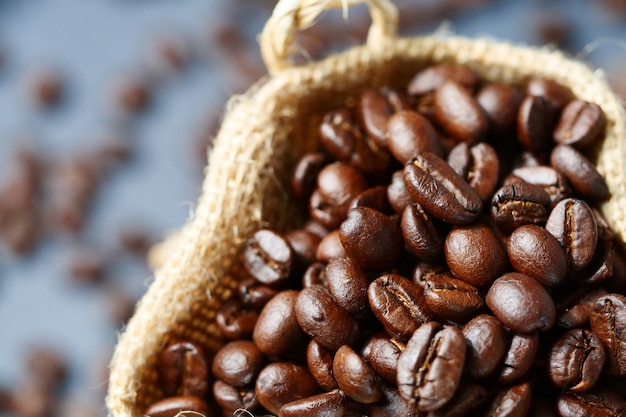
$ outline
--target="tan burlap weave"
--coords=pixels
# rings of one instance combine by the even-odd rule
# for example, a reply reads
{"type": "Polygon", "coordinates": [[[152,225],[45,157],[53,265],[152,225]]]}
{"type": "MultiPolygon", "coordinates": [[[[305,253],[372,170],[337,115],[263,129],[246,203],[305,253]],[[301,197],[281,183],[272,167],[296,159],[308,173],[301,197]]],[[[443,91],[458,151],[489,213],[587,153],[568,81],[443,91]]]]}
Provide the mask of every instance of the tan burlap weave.
{"type": "Polygon", "coordinates": [[[452,36],[434,36],[411,38],[395,38],[396,10],[387,0],[368,0],[373,22],[367,44],[304,66],[291,67],[288,58],[296,31],[312,22],[323,9],[355,3],[335,0],[282,0],[278,5],[261,38],[263,55],[271,75],[245,95],[231,100],[211,154],[201,195],[194,212],[176,238],[176,244],[167,245],[167,261],[156,271],[154,281],[137,307],[136,313],[121,336],[112,360],[107,405],[114,417],[140,417],[148,404],[163,397],[157,383],[156,359],[162,348],[172,339],[185,338],[203,345],[210,353],[223,343],[213,322],[216,309],[230,296],[237,280],[243,276],[240,258],[242,244],[252,231],[265,226],[283,229],[299,224],[300,218],[288,191],[290,171],[300,156],[316,147],[317,127],[323,113],[352,100],[366,87],[387,85],[402,88],[417,70],[436,61],[468,65],[488,80],[519,84],[536,75],[545,75],[569,87],[580,98],[600,104],[608,119],[605,140],[594,151],[594,160],[609,185],[611,197],[602,207],[605,216],[621,241],[626,238],[626,123],[623,108],[602,78],[583,63],[572,60],[555,50],[519,47],[489,39],[469,39],[452,36]]]}

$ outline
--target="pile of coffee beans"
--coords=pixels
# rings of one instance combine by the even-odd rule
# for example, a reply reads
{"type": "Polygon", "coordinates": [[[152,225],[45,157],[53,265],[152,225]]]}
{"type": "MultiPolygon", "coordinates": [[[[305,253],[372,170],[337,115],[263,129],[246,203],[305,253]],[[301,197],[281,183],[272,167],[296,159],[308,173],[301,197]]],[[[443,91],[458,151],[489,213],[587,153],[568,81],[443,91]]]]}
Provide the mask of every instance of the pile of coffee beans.
{"type": "Polygon", "coordinates": [[[485,81],[467,67],[440,64],[418,71],[405,91],[384,88],[364,91],[355,105],[326,113],[319,130],[320,150],[303,156],[294,169],[291,189],[309,218],[303,227],[283,234],[267,229],[256,231],[246,243],[242,259],[250,277],[241,281],[235,297],[220,308],[215,319],[227,342],[210,360],[198,345],[176,340],[162,352],[159,365],[160,382],[167,397],[145,411],[151,417],[172,416],[184,408],[210,415],[230,415],[238,410],[281,416],[522,416],[527,415],[626,416],[626,271],[620,247],[596,206],[610,196],[607,185],[587,156],[589,148],[603,138],[607,119],[598,105],[575,98],[569,89],[548,78],[534,78],[522,87],[485,81]]]}

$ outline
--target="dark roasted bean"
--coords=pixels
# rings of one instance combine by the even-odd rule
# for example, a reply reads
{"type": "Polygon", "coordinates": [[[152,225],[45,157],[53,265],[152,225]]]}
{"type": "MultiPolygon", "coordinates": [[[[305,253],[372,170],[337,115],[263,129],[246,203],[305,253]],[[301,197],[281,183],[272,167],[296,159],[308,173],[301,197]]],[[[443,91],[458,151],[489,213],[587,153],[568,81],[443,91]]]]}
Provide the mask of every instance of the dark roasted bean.
{"type": "Polygon", "coordinates": [[[344,309],[356,317],[361,318],[366,317],[369,313],[369,307],[367,293],[367,289],[370,281],[364,270],[351,258],[334,258],[328,262],[325,273],[328,290],[338,304],[344,309]]]}
{"type": "Polygon", "coordinates": [[[495,142],[503,143],[505,138],[513,136],[517,126],[517,117],[518,109],[522,100],[523,96],[519,90],[512,86],[502,83],[489,83],[479,90],[476,96],[477,101],[485,113],[495,142]]]}
{"type": "Polygon", "coordinates": [[[266,366],[260,373],[256,381],[255,390],[256,395],[261,405],[273,414],[278,415],[280,408],[287,403],[317,394],[319,392],[319,388],[310,373],[305,367],[285,362],[275,362],[266,366]]]}
{"type": "Polygon", "coordinates": [[[601,388],[582,393],[567,392],[560,396],[557,401],[558,412],[561,417],[598,416],[624,416],[626,413],[626,401],[622,395],[611,389],[601,388]]]}
{"type": "Polygon", "coordinates": [[[316,256],[317,248],[321,240],[321,238],[315,234],[305,229],[297,229],[288,232],[284,235],[292,250],[293,268],[299,272],[303,271],[316,261],[316,256]]]}
{"type": "Polygon", "coordinates": [[[569,306],[559,313],[557,315],[557,319],[556,324],[566,329],[581,328],[585,328],[589,327],[591,312],[593,306],[598,298],[607,294],[606,290],[599,288],[600,289],[591,290],[583,295],[575,304],[569,306]]]}
{"type": "Polygon", "coordinates": [[[220,380],[216,380],[213,385],[213,397],[218,405],[223,408],[227,412],[232,413],[239,409],[245,409],[251,411],[253,411],[260,406],[259,402],[254,391],[254,387],[237,388],[227,384],[220,380]]]}
{"type": "Polygon", "coordinates": [[[391,181],[387,188],[387,195],[389,202],[394,210],[398,214],[402,214],[407,205],[414,203],[413,199],[408,192],[404,179],[404,175],[402,170],[394,172],[392,176],[391,181]]]}
{"type": "Polygon", "coordinates": [[[566,177],[574,190],[584,197],[591,200],[600,201],[605,199],[609,196],[609,191],[605,181],[590,161],[581,153],[570,146],[566,145],[558,145],[553,150],[551,154],[550,161],[552,166],[566,177]]]}
{"type": "Polygon", "coordinates": [[[410,251],[420,259],[433,262],[442,259],[443,256],[444,234],[440,226],[432,216],[423,210],[419,204],[408,204],[402,214],[401,223],[401,229],[405,244],[410,251]]]}
{"type": "Polygon", "coordinates": [[[505,330],[501,323],[492,315],[482,314],[475,317],[462,328],[462,332],[465,338],[467,347],[467,352],[465,364],[465,373],[474,379],[483,379],[493,374],[503,359],[506,349],[506,335],[505,330]]]}
{"type": "Polygon", "coordinates": [[[495,149],[486,143],[480,143],[470,147],[466,142],[461,142],[450,151],[447,161],[454,171],[467,181],[467,182],[477,193],[483,202],[489,202],[497,186],[499,178],[499,160],[497,155],[495,149]]]}
{"type": "Polygon", "coordinates": [[[460,330],[452,326],[444,326],[435,322],[428,322],[419,327],[414,333],[401,354],[398,363],[397,381],[399,393],[407,403],[421,411],[432,411],[442,407],[452,398],[459,385],[464,364],[466,352],[465,340],[460,330]]]}
{"type": "Polygon", "coordinates": [[[371,283],[368,289],[368,295],[369,303],[373,313],[382,324],[389,335],[401,341],[407,341],[416,329],[431,318],[431,314],[425,305],[422,288],[402,276],[394,274],[387,274],[378,278],[371,283]]]}
{"type": "Polygon", "coordinates": [[[606,125],[606,119],[604,113],[600,107],[593,103],[580,100],[572,100],[567,104],[562,113],[559,121],[553,133],[553,137],[556,142],[561,144],[570,145],[579,148],[583,148],[592,145],[597,141],[603,133],[606,125]]]}
{"type": "Polygon", "coordinates": [[[307,269],[304,273],[302,279],[302,288],[307,288],[316,285],[327,286],[326,279],[326,271],[325,273],[326,265],[321,262],[316,262],[311,265],[307,269]]]}
{"type": "Polygon", "coordinates": [[[377,186],[364,191],[355,197],[351,202],[349,207],[350,209],[360,207],[368,207],[376,210],[384,214],[393,215],[393,209],[388,199],[387,192],[387,186],[377,186]]]}
{"type": "Polygon", "coordinates": [[[295,417],[312,416],[335,417],[342,417],[348,414],[349,410],[355,406],[350,404],[350,400],[342,390],[334,390],[329,392],[326,392],[297,400],[285,404],[278,410],[278,417],[295,417]]]}
{"type": "Polygon", "coordinates": [[[243,257],[246,268],[259,282],[270,285],[278,285],[283,283],[289,276],[291,272],[294,255],[290,245],[284,237],[271,230],[265,229],[256,232],[247,242],[243,257]]]}
{"type": "Polygon", "coordinates": [[[373,404],[370,404],[367,409],[367,415],[370,417],[387,417],[391,416],[406,417],[423,417],[424,413],[411,406],[404,401],[395,387],[386,385],[382,385],[382,391],[383,395],[381,400],[373,404]]]}
{"type": "Polygon", "coordinates": [[[474,410],[481,406],[488,397],[488,393],[486,389],[478,384],[468,383],[461,384],[450,401],[441,408],[428,413],[426,417],[463,417],[470,414],[474,410]]]}
{"type": "Polygon", "coordinates": [[[428,67],[417,73],[408,85],[408,92],[412,95],[423,95],[435,90],[447,80],[451,80],[455,81],[469,90],[472,91],[479,82],[478,74],[466,67],[452,65],[441,64],[428,67]]]}
{"type": "Polygon", "coordinates": [[[392,384],[396,384],[397,368],[397,364],[399,356],[405,345],[397,340],[382,336],[373,336],[367,341],[362,350],[362,354],[365,361],[368,362],[376,374],[386,382],[392,384]]]}
{"type": "Polygon", "coordinates": [[[522,101],[519,107],[517,120],[518,130],[518,138],[524,149],[532,152],[539,153],[544,152],[550,149],[552,145],[552,139],[553,109],[549,101],[540,96],[526,96],[522,101]]]}
{"type": "Polygon", "coordinates": [[[439,136],[436,130],[428,120],[417,112],[406,110],[394,114],[389,120],[387,127],[387,145],[391,153],[398,161],[404,165],[416,155],[425,152],[430,152],[442,157],[444,153],[441,145],[439,141],[439,136]]]}
{"type": "Polygon", "coordinates": [[[508,338],[506,351],[498,377],[498,382],[507,385],[518,381],[524,377],[532,367],[539,348],[539,336],[537,332],[529,334],[510,333],[508,338]]]}
{"type": "Polygon", "coordinates": [[[626,376],[626,296],[619,294],[608,294],[597,299],[592,309],[590,320],[591,329],[596,336],[601,340],[606,348],[607,358],[607,371],[613,375],[626,376]]]}
{"type": "Polygon", "coordinates": [[[530,382],[526,381],[514,386],[504,388],[498,391],[485,414],[488,417],[524,417],[526,416],[531,404],[532,390],[530,382]]]}
{"type": "Polygon", "coordinates": [[[551,349],[548,364],[548,373],[553,383],[561,389],[568,389],[574,392],[584,392],[592,388],[601,374],[606,359],[603,345],[599,338],[590,331],[579,329],[573,329],[563,334],[554,344],[551,349]]]}
{"type": "Polygon", "coordinates": [[[506,252],[500,241],[489,227],[479,223],[465,226],[455,226],[447,236],[445,242],[445,258],[451,272],[457,277],[477,287],[484,287],[506,271],[508,267],[508,261],[506,252]]]}
{"type": "Polygon", "coordinates": [[[366,207],[358,207],[349,211],[347,219],[340,225],[339,232],[340,240],[348,255],[361,266],[368,269],[381,270],[391,267],[397,262],[403,252],[403,241],[401,231],[396,222],[389,217],[373,209],[366,207]]]}
{"type": "Polygon", "coordinates": [[[434,105],[435,117],[444,130],[456,139],[472,144],[485,139],[488,128],[488,121],[483,111],[477,102],[463,86],[453,81],[447,80],[434,91],[434,105]]]}
{"type": "Polygon", "coordinates": [[[333,361],[334,353],[324,348],[313,339],[312,339],[307,346],[306,357],[308,367],[312,375],[318,384],[323,390],[328,391],[338,388],[338,386],[333,373],[333,361]]]}
{"type": "Polygon", "coordinates": [[[566,87],[559,83],[551,79],[543,77],[535,77],[528,82],[525,93],[531,96],[542,97],[547,100],[551,104],[553,108],[560,112],[567,104],[569,102],[574,99],[572,92],[566,87]]]}
{"type": "Polygon", "coordinates": [[[551,204],[550,197],[542,187],[521,181],[517,181],[501,187],[494,195],[491,202],[491,217],[502,230],[509,233],[518,227],[527,224],[532,224],[543,225],[547,219],[551,204]]]}
{"type": "Polygon", "coordinates": [[[531,333],[537,330],[547,330],[553,326],[555,319],[555,306],[551,297],[538,281],[522,273],[513,272],[505,274],[494,281],[486,296],[487,305],[499,321],[512,330],[522,333],[531,333]]]}
{"type": "Polygon", "coordinates": [[[216,353],[212,363],[212,375],[230,385],[236,387],[243,387],[252,384],[265,363],[265,358],[263,354],[252,341],[246,340],[238,340],[230,342],[225,345],[216,353]]]}
{"type": "Polygon", "coordinates": [[[297,319],[303,331],[312,338],[320,345],[332,351],[336,351],[341,346],[346,344],[350,345],[354,345],[357,341],[359,337],[359,327],[356,319],[340,306],[323,286],[314,286],[302,290],[299,294],[296,301],[295,310],[297,319]]]}
{"type": "Polygon", "coordinates": [[[424,209],[437,218],[453,224],[460,224],[469,223],[477,218],[482,208],[482,203],[478,195],[445,161],[433,154],[427,152],[414,158],[404,167],[404,178],[407,189],[410,194],[424,209]]]}
{"type": "Polygon", "coordinates": [[[202,415],[208,415],[209,411],[208,405],[200,398],[188,396],[175,396],[166,398],[154,403],[145,410],[144,414],[150,417],[175,417],[181,414],[181,412],[187,412],[198,413],[202,415]]]}
{"type": "Polygon", "coordinates": [[[203,350],[198,346],[189,342],[176,342],[167,347],[161,354],[159,358],[159,378],[161,387],[166,395],[170,396],[177,395],[189,396],[203,398],[207,392],[208,384],[208,369],[203,350]]]}
{"type": "Polygon", "coordinates": [[[531,184],[538,185],[546,191],[550,197],[552,207],[560,201],[567,197],[570,193],[569,185],[565,177],[554,169],[548,166],[537,165],[535,166],[526,166],[517,168],[512,171],[512,175],[519,177],[524,181],[531,184]]]}
{"type": "Polygon", "coordinates": [[[373,139],[378,145],[383,148],[387,146],[387,125],[390,118],[393,114],[402,110],[406,110],[410,109],[410,104],[407,97],[401,93],[397,91],[389,89],[368,89],[361,94],[360,103],[360,115],[363,122],[363,126],[369,137],[373,139]]]}
{"type": "Polygon", "coordinates": [[[215,321],[221,332],[225,337],[232,340],[239,339],[246,339],[251,337],[258,318],[258,312],[251,307],[247,307],[237,300],[230,300],[221,305],[216,314],[215,321]]]}
{"type": "Polygon", "coordinates": [[[353,349],[346,345],[339,348],[335,354],[333,361],[333,373],[340,389],[344,392],[351,398],[358,402],[365,404],[370,404],[379,400],[382,396],[382,392],[378,378],[370,366],[353,349]]]}
{"type": "Polygon", "coordinates": [[[237,287],[237,295],[241,302],[246,306],[255,309],[260,309],[273,297],[280,291],[278,289],[260,283],[253,277],[242,280],[237,287]]]}
{"type": "Polygon", "coordinates": [[[278,357],[286,355],[303,339],[304,335],[296,319],[295,304],[298,296],[298,292],[294,290],[287,290],[281,292],[272,298],[265,306],[260,314],[253,332],[253,340],[260,351],[270,357],[278,357]]]}
{"type": "Polygon", "coordinates": [[[507,249],[511,264],[516,271],[532,277],[542,284],[549,287],[558,285],[563,281],[566,276],[567,270],[567,260],[565,252],[555,237],[543,228],[532,224],[528,225],[524,225],[514,230],[509,237],[507,249]]]}
{"type": "Polygon", "coordinates": [[[426,304],[430,311],[438,318],[462,323],[466,322],[482,310],[485,304],[482,296],[479,292],[477,288],[467,283],[448,274],[436,274],[426,280],[426,286],[424,290],[424,296],[426,304]]]}
{"type": "Polygon", "coordinates": [[[316,186],[316,180],[317,176],[323,167],[327,162],[326,156],[320,152],[315,152],[304,155],[298,162],[291,177],[291,188],[296,198],[299,202],[305,202],[309,198],[316,186]]]}

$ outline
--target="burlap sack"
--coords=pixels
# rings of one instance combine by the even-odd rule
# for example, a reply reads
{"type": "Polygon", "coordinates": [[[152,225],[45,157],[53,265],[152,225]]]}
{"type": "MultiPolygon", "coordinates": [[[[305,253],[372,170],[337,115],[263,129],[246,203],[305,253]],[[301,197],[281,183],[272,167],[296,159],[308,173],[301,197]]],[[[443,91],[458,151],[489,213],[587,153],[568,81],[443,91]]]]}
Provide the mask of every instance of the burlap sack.
{"type": "Polygon", "coordinates": [[[301,221],[288,192],[290,171],[300,156],[316,147],[317,127],[323,113],[358,95],[366,87],[388,85],[403,88],[415,72],[428,64],[439,62],[467,65],[488,80],[519,84],[536,75],[545,75],[569,87],[578,98],[598,103],[607,115],[606,139],[595,149],[594,160],[607,181],[612,197],[601,207],[607,220],[623,243],[626,236],[626,186],[625,115],[621,104],[598,73],[554,50],[514,46],[489,39],[472,40],[453,36],[433,36],[413,38],[396,38],[397,11],[388,0],[367,0],[373,22],[365,45],[308,65],[293,67],[288,60],[296,30],[311,24],[325,8],[346,6],[359,1],[321,0],[281,0],[261,36],[262,53],[271,75],[245,95],[231,100],[211,154],[201,196],[196,209],[178,236],[176,245],[167,244],[167,261],[156,271],[154,282],[138,305],[136,313],[121,336],[112,360],[107,405],[114,417],[140,417],[148,405],[163,397],[157,383],[156,359],[163,347],[172,339],[185,338],[200,344],[209,351],[215,351],[222,343],[213,319],[220,304],[231,296],[233,287],[242,275],[240,256],[243,242],[252,231],[265,226],[281,229],[296,225],[301,221]]]}

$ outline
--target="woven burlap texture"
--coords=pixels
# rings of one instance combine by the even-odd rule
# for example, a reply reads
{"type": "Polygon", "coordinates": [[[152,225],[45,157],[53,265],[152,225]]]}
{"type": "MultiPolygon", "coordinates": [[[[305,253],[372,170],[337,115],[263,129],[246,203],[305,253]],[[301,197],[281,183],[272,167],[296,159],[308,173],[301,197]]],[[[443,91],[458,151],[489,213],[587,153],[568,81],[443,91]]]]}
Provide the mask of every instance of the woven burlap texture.
{"type": "Polygon", "coordinates": [[[599,104],[607,116],[606,138],[594,151],[594,161],[608,183],[612,198],[602,205],[602,212],[620,240],[626,238],[626,153],[624,143],[626,124],[623,108],[602,77],[582,63],[571,59],[556,50],[521,47],[488,39],[469,39],[453,36],[429,36],[416,38],[380,38],[375,49],[370,43],[304,66],[273,68],[272,75],[245,95],[231,99],[211,153],[201,195],[194,211],[172,245],[166,261],[155,273],[154,281],[138,304],[136,312],[121,335],[112,360],[107,401],[109,412],[116,417],[141,417],[146,407],[163,395],[158,387],[156,363],[160,351],[170,340],[186,338],[202,345],[209,352],[216,350],[222,342],[213,321],[216,309],[231,296],[236,281],[244,275],[241,270],[240,253],[246,237],[259,228],[269,226],[284,230],[299,223],[299,211],[289,197],[288,187],[290,171],[300,156],[316,147],[318,124],[323,113],[354,98],[365,88],[375,86],[404,87],[415,72],[428,64],[445,62],[469,66],[487,80],[523,85],[530,77],[541,75],[550,77],[570,88],[577,97],[599,104]]]}

